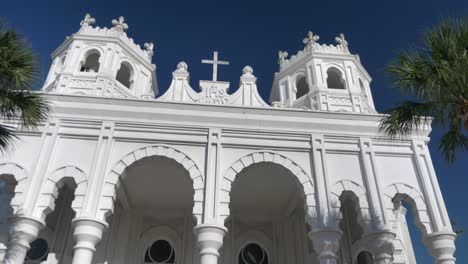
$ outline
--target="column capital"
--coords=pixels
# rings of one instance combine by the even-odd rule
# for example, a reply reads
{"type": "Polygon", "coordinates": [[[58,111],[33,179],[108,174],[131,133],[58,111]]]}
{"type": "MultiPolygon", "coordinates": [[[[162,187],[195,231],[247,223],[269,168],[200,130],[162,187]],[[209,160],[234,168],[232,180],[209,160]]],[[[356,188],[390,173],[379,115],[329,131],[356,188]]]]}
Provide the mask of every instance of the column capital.
{"type": "Polygon", "coordinates": [[[394,240],[396,236],[394,232],[387,230],[383,230],[375,232],[367,234],[363,238],[366,242],[366,246],[370,252],[374,255],[374,260],[376,264],[389,264],[393,263],[394,245],[394,240]]]}
{"type": "Polygon", "coordinates": [[[23,263],[25,258],[26,254],[30,247],[30,243],[35,239],[36,239],[39,233],[45,226],[45,222],[40,219],[35,218],[30,216],[20,215],[16,215],[8,219],[11,225],[9,232],[10,240],[8,244],[8,248],[5,256],[4,263],[11,264],[16,264],[23,263]]]}
{"type": "Polygon", "coordinates": [[[201,224],[194,227],[194,232],[197,237],[197,243],[201,254],[206,254],[215,255],[216,257],[220,257],[218,251],[221,247],[223,243],[223,239],[227,232],[227,228],[221,225],[209,224],[201,224]]]}
{"type": "Polygon", "coordinates": [[[28,249],[29,249],[29,244],[35,239],[36,239],[40,231],[45,227],[45,223],[42,219],[38,219],[34,217],[30,216],[19,215],[15,215],[8,219],[11,227],[9,231],[10,238],[10,242],[16,243],[21,245],[28,249]]]}
{"type": "Polygon", "coordinates": [[[427,235],[424,239],[424,243],[428,249],[430,253],[435,259],[435,264],[454,264],[456,259],[454,256],[454,253],[456,249],[454,242],[457,236],[454,232],[446,231],[436,232],[427,235]]]}
{"type": "Polygon", "coordinates": [[[309,237],[313,242],[314,248],[318,255],[320,260],[320,264],[336,264],[338,257],[337,253],[339,249],[341,236],[342,236],[342,232],[337,229],[322,229],[320,230],[314,230],[309,233],[309,237]]]}
{"type": "Polygon", "coordinates": [[[223,243],[223,239],[227,232],[227,228],[222,225],[212,224],[202,224],[194,227],[194,232],[196,236],[197,241],[197,245],[200,251],[200,264],[217,264],[219,256],[219,250],[223,243]]]}
{"type": "Polygon", "coordinates": [[[108,228],[108,224],[100,220],[92,218],[83,218],[79,217],[81,218],[76,218],[72,220],[73,236],[76,242],[75,249],[82,248],[90,250],[95,251],[95,246],[101,241],[103,232],[108,228]]]}

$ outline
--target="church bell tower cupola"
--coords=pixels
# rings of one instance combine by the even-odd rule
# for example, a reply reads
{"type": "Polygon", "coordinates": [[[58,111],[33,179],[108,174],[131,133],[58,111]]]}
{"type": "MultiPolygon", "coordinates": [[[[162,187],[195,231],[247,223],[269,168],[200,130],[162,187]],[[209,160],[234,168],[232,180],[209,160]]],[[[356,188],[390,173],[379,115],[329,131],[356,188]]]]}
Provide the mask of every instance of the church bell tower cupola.
{"type": "Polygon", "coordinates": [[[153,52],[153,43],[145,43],[143,48],[134,43],[133,39],[128,37],[126,33],[128,26],[122,16],[112,21],[113,28],[103,28],[91,26],[97,21],[87,13],[80,25],[79,31],[68,37],[52,55],[53,62],[42,90],[49,93],[77,94],[95,96],[103,96],[127,98],[154,98],[158,91],[155,69],[155,65],[151,63],[153,52]]]}
{"type": "Polygon", "coordinates": [[[348,48],[348,43],[343,33],[335,38],[337,45],[318,44],[319,36],[309,31],[307,37],[303,40],[305,48],[288,59],[288,52],[279,51],[279,71],[275,75],[270,97],[270,101],[273,106],[328,111],[355,112],[375,112],[370,87],[371,78],[362,65],[359,56],[351,54],[348,48]]]}

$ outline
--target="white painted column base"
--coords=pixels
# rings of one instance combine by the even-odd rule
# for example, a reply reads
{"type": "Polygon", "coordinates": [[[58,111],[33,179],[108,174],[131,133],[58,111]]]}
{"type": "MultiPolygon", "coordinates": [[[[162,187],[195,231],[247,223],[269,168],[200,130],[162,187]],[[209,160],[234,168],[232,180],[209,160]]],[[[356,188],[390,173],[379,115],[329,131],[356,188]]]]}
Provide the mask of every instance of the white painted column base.
{"type": "Polygon", "coordinates": [[[341,231],[334,229],[325,229],[321,230],[313,231],[309,233],[309,237],[313,242],[314,248],[317,253],[319,258],[320,264],[336,264],[338,259],[338,255],[337,253],[339,249],[340,241],[342,235],[341,231]]]}
{"type": "Polygon", "coordinates": [[[435,264],[455,264],[456,260],[454,253],[456,249],[454,242],[456,238],[456,234],[452,232],[438,232],[427,235],[424,241],[424,243],[428,249],[430,253],[435,259],[435,264]]]}
{"type": "Polygon", "coordinates": [[[103,232],[107,229],[108,225],[106,223],[96,219],[82,218],[77,218],[73,220],[72,225],[74,229],[73,234],[73,238],[75,239],[76,243],[74,247],[74,252],[72,264],[91,264],[95,250],[96,245],[101,241],[103,232]]]}
{"type": "Polygon", "coordinates": [[[11,227],[9,232],[10,236],[10,239],[4,261],[5,264],[23,264],[28,250],[29,250],[31,242],[36,239],[40,231],[45,227],[45,223],[41,220],[36,219],[31,217],[21,216],[16,216],[11,219],[11,227]]]}
{"type": "Polygon", "coordinates": [[[198,225],[194,228],[194,232],[196,236],[198,248],[199,248],[200,252],[201,259],[200,264],[217,264],[219,256],[219,250],[223,244],[223,237],[227,234],[227,230],[224,226],[205,224],[201,224],[203,225],[198,225]]]}

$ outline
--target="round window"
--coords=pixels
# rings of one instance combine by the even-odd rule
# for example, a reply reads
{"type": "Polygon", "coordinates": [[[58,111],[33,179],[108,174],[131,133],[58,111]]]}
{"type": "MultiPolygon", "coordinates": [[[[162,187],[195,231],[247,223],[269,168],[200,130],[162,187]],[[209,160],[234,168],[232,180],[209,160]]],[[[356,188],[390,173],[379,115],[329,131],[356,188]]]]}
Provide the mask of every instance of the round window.
{"type": "Polygon", "coordinates": [[[46,260],[49,250],[48,244],[46,240],[41,238],[35,240],[30,244],[30,248],[26,256],[26,260],[39,261],[46,260]]]}
{"type": "Polygon", "coordinates": [[[175,263],[175,253],[173,248],[169,242],[165,240],[156,240],[152,245],[147,248],[145,255],[145,263],[175,263]]]}
{"type": "Polygon", "coordinates": [[[241,251],[239,255],[239,264],[268,264],[268,256],[264,249],[258,245],[253,243],[249,243],[251,244],[246,245],[241,251]]]}

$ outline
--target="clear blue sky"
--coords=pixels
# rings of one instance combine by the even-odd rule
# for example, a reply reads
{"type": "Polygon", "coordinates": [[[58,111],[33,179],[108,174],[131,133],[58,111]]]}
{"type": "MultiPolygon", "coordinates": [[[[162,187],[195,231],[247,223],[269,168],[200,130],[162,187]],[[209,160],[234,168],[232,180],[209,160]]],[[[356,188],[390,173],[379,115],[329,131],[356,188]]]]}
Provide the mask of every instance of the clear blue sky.
{"type": "MultiPolygon", "coordinates": [[[[200,1],[96,1],[83,0],[75,1],[18,1],[2,1],[0,14],[29,41],[40,56],[41,76],[38,86],[43,82],[51,62],[50,55],[54,49],[60,45],[66,36],[78,30],[80,22],[86,12],[90,12],[96,19],[99,26],[110,26],[113,18],[124,15],[129,26],[128,34],[139,44],[150,41],[155,42],[155,54],[153,61],[156,65],[160,91],[164,92],[170,84],[171,73],[181,59],[188,63],[193,87],[197,87],[198,80],[211,78],[211,67],[200,63],[202,58],[211,58],[213,50],[218,50],[221,58],[231,61],[231,66],[220,66],[219,79],[231,82],[231,92],[237,88],[243,65],[251,65],[258,79],[258,87],[264,99],[268,97],[274,73],[277,69],[277,51],[281,49],[293,54],[303,47],[302,41],[308,29],[320,35],[321,43],[332,43],[335,36],[342,32],[346,35],[352,52],[360,54],[362,62],[374,80],[371,84],[376,106],[380,112],[388,109],[404,98],[398,91],[392,88],[385,70],[398,51],[407,47],[421,45],[422,33],[425,29],[436,24],[444,17],[468,15],[468,0],[440,0],[344,1],[253,1],[232,1],[228,3],[200,1]]],[[[446,164],[438,151],[437,146],[442,129],[434,128],[430,145],[433,160],[448,210],[451,217],[457,220],[459,227],[468,228],[467,194],[468,190],[468,154],[460,153],[457,162],[453,165],[446,164]]],[[[420,234],[413,228],[412,232],[418,263],[434,263],[420,242],[420,234]]],[[[468,231],[457,240],[457,253],[458,263],[468,263],[468,231]]]]}

